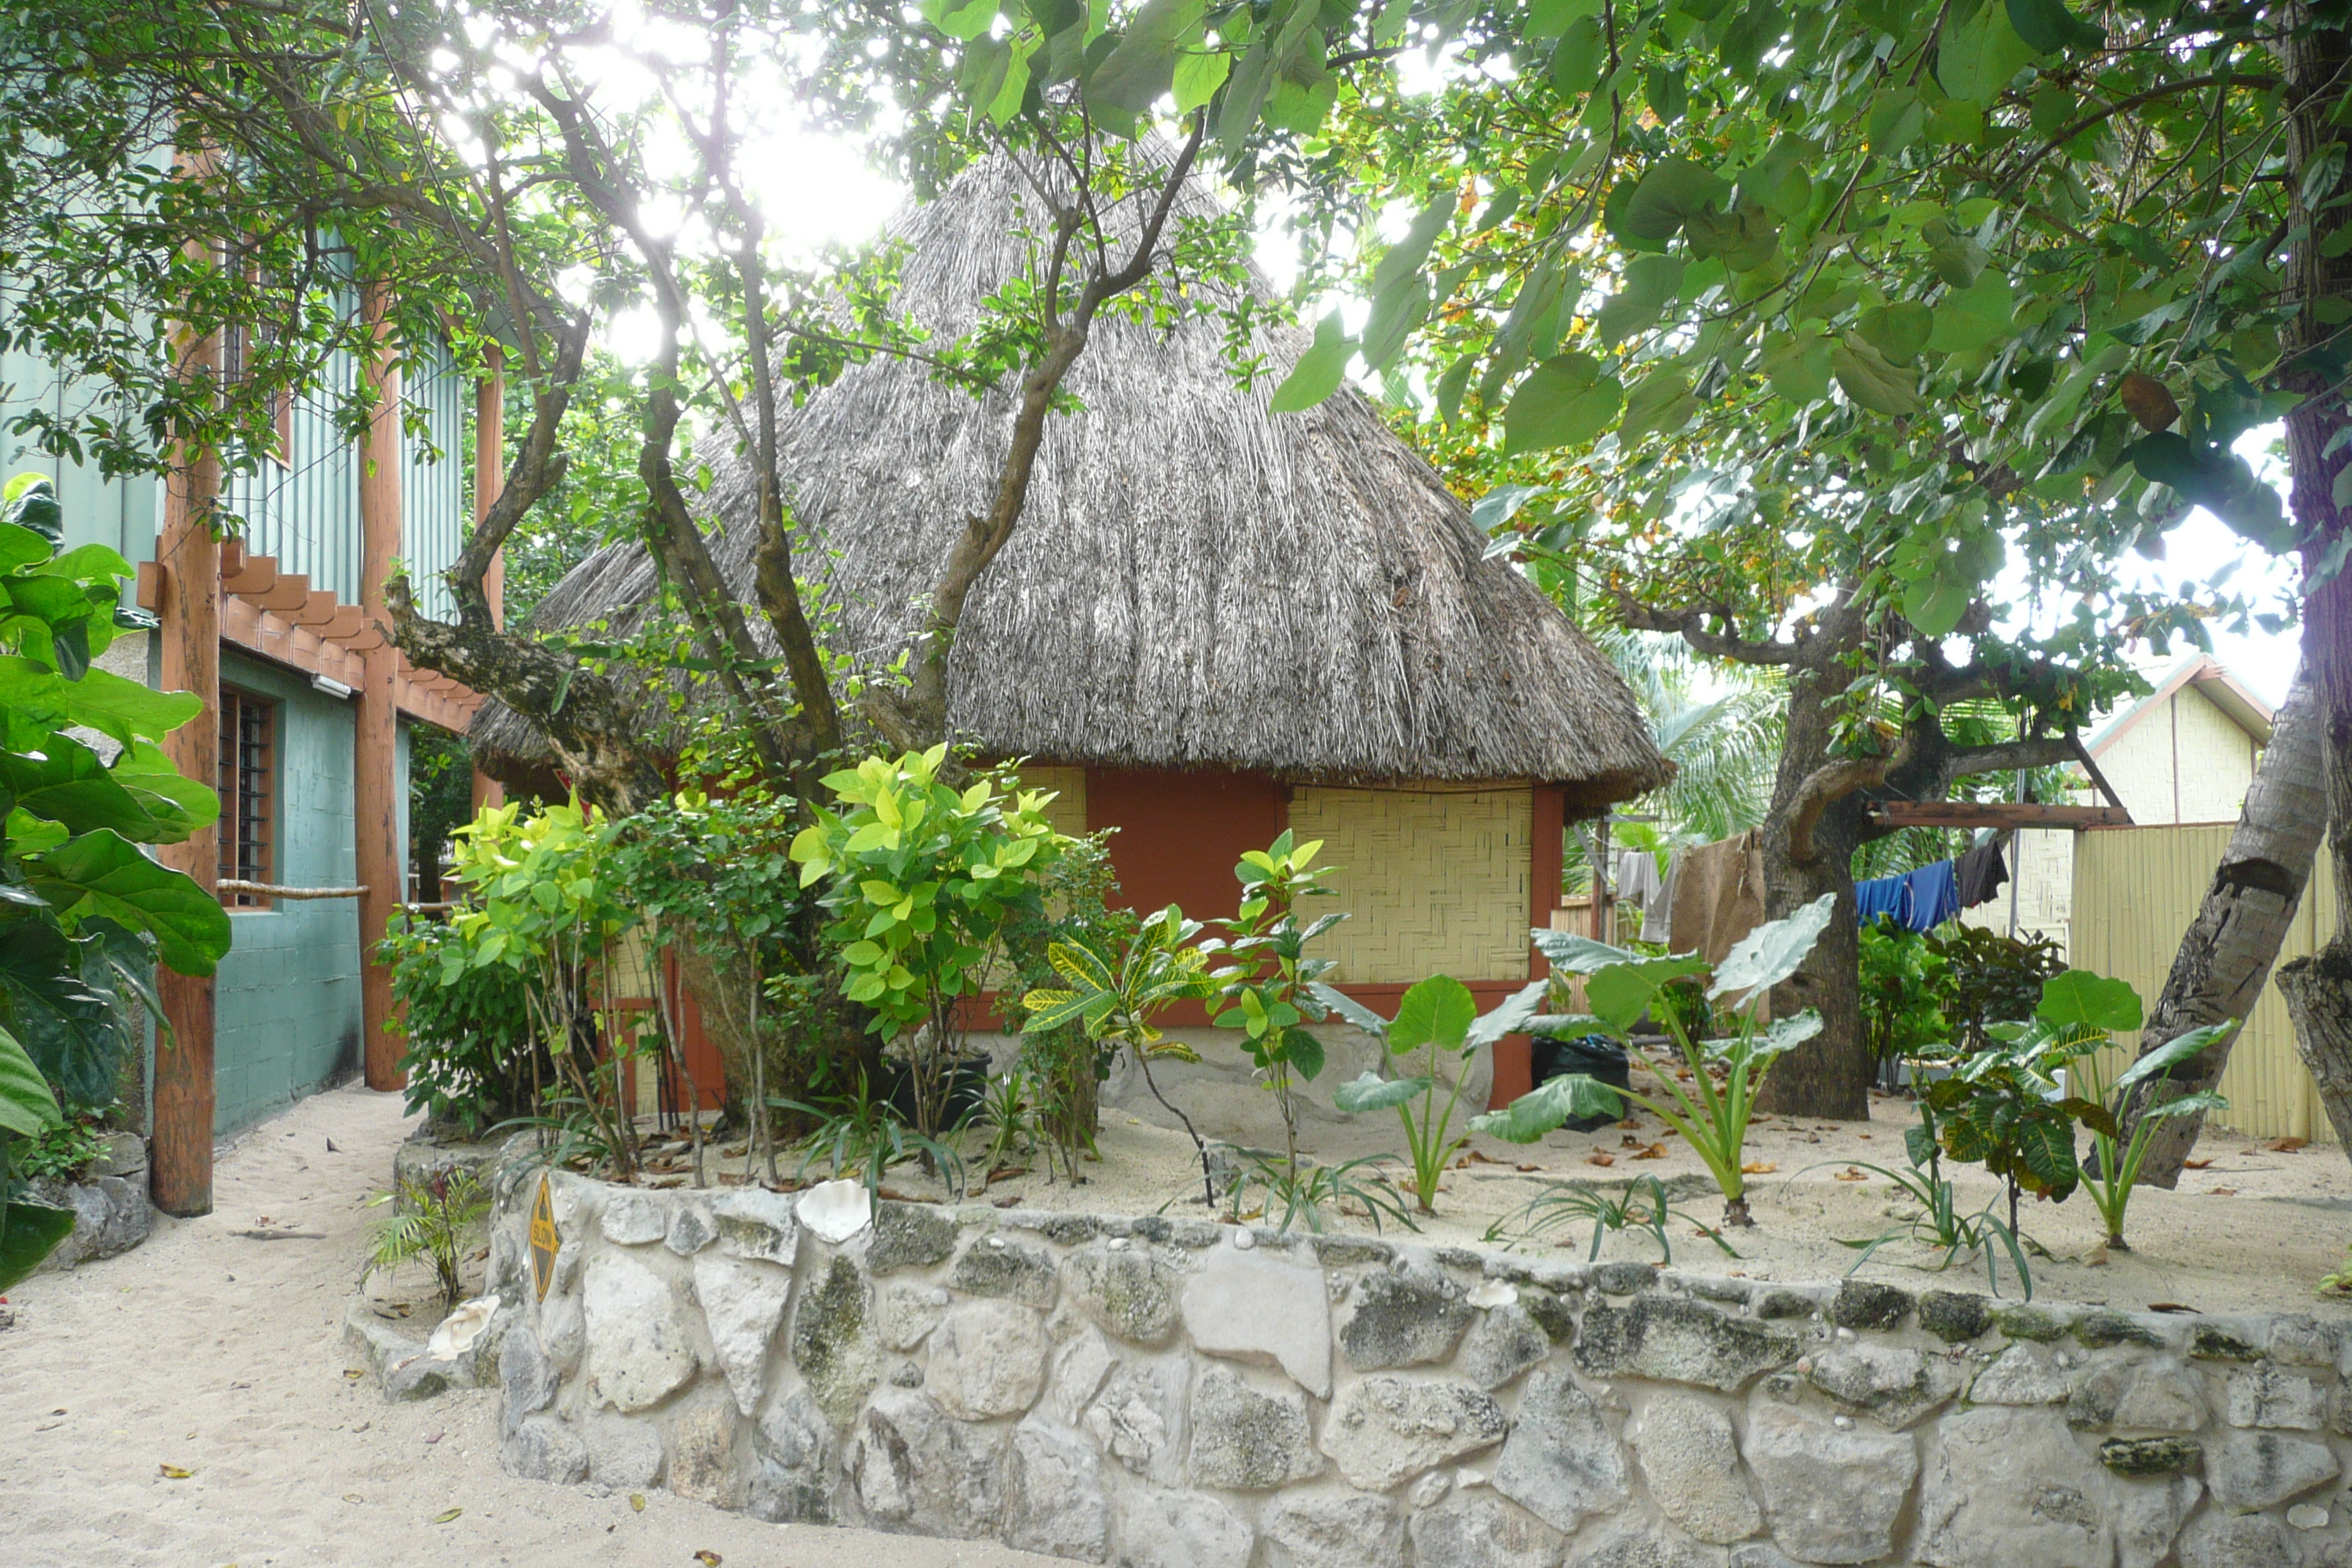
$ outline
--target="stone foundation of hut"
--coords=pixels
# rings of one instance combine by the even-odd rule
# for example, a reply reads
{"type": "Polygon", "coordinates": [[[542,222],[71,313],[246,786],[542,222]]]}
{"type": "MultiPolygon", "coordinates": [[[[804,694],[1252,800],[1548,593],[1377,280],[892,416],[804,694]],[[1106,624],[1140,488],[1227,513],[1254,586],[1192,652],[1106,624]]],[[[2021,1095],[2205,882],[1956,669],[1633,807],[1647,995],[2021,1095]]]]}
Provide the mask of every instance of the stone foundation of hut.
{"type": "Polygon", "coordinates": [[[1131,1568],[1780,1568],[1791,1564],[1921,1564],[1942,1568],[2314,1568],[2351,1564],[2352,1323],[2297,1314],[2219,1318],[1994,1299],[1961,1289],[1762,1282],[1631,1264],[1536,1261],[1502,1252],[1235,1227],[1200,1218],[1114,1217],[885,1203],[836,1243],[801,1221],[800,1196],[751,1188],[653,1191],[550,1173],[540,1297],[531,1250],[541,1172],[513,1165],[500,1174],[488,1287],[501,1296],[502,1465],[525,1478],[676,1493],[767,1518],[974,1540],[1131,1568]]]}

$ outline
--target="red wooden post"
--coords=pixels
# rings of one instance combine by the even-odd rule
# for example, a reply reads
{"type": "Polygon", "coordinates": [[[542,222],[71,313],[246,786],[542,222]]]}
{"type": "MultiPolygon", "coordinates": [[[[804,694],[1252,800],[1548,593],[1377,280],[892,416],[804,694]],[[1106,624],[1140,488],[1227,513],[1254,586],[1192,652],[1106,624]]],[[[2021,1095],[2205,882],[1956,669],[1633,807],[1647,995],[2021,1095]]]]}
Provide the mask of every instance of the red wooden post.
{"type": "MultiPolygon", "coordinates": [[[[156,549],[162,588],[159,631],[162,687],[197,694],[203,711],[163,740],[164,752],[184,775],[204,784],[215,784],[218,776],[219,546],[211,531],[221,476],[216,452],[183,444],[174,453],[167,474],[163,515],[156,549]]],[[[211,1212],[215,1106],[215,985],[214,979],[185,976],[158,965],[158,996],[173,1038],[159,1037],[154,1065],[151,1154],[151,1194],[157,1207],[178,1216],[198,1215],[211,1212]]],[[[217,826],[203,828],[180,844],[157,846],[157,860],[193,878],[210,894],[217,879],[217,826]]],[[[183,333],[179,350],[182,374],[192,381],[218,374],[221,347],[216,337],[183,333]]],[[[208,151],[182,154],[182,172],[203,172],[213,164],[208,151]]],[[[188,252],[199,263],[216,260],[201,243],[188,252]]]]}
{"type": "MultiPolygon", "coordinates": [[[[402,1088],[405,1079],[398,1066],[404,1042],[387,1028],[394,1016],[391,972],[373,954],[404,896],[396,779],[397,728],[394,690],[398,654],[387,640],[362,652],[363,680],[355,693],[354,831],[357,881],[365,890],[359,899],[364,1078],[369,1089],[387,1090],[402,1088]]],[[[401,541],[400,372],[392,352],[388,300],[381,284],[369,285],[363,307],[377,346],[362,371],[376,399],[364,439],[359,496],[362,540],[362,610],[369,625],[390,628],[384,592],[401,541]]]]}
{"type": "MultiPolygon", "coordinates": [[[[494,343],[488,349],[488,370],[476,386],[475,496],[474,519],[478,528],[502,491],[504,479],[502,351],[494,343]]],[[[483,585],[494,625],[504,628],[503,584],[504,564],[502,549],[495,554],[484,576],[483,585]]],[[[504,804],[503,785],[475,766],[472,777],[472,805],[478,815],[485,806],[504,804]]]]}
{"type": "MultiPolygon", "coordinates": [[[[1531,928],[1548,928],[1560,891],[1565,822],[1565,791],[1559,786],[1537,785],[1532,793],[1531,809],[1529,920],[1531,928]]],[[[1531,1043],[1528,1036],[1512,1035],[1496,1043],[1489,1109],[1500,1109],[1532,1088],[1531,1043]]],[[[1549,974],[1548,960],[1529,942],[1528,979],[1542,979],[1549,974]]]]}

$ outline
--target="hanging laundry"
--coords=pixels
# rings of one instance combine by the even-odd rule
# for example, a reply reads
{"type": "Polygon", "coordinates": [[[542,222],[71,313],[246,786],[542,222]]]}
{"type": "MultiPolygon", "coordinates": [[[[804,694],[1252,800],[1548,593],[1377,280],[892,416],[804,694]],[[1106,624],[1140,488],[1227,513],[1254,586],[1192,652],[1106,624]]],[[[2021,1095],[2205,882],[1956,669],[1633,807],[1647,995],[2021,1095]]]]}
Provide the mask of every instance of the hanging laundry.
{"type": "Polygon", "coordinates": [[[2000,837],[1993,837],[1967,851],[1956,863],[1955,876],[1959,904],[1962,909],[1971,909],[1990,901],[2010,879],[2000,837]]]}
{"type": "Polygon", "coordinates": [[[1675,943],[1679,950],[1699,952],[1712,963],[1720,963],[1732,946],[1765,921],[1764,874],[1760,832],[1752,831],[1692,849],[1682,859],[1674,879],[1670,917],[1675,943]]]}
{"type": "Polygon", "coordinates": [[[1908,876],[1896,875],[1861,881],[1855,884],[1857,925],[1871,925],[1882,916],[1893,916],[1898,922],[1908,923],[1911,887],[1908,876]]]}
{"type": "Polygon", "coordinates": [[[1954,862],[1948,859],[1916,868],[1905,879],[1909,884],[1909,905],[1904,915],[1905,923],[1913,931],[1925,933],[1958,915],[1961,906],[1957,889],[1954,862]]]}
{"type": "Polygon", "coordinates": [[[1665,940],[1656,933],[1660,928],[1671,926],[1665,881],[1658,872],[1655,858],[1650,851],[1625,848],[1618,857],[1615,870],[1616,895],[1621,904],[1629,904],[1642,910],[1640,938],[1647,942],[1665,940]]]}

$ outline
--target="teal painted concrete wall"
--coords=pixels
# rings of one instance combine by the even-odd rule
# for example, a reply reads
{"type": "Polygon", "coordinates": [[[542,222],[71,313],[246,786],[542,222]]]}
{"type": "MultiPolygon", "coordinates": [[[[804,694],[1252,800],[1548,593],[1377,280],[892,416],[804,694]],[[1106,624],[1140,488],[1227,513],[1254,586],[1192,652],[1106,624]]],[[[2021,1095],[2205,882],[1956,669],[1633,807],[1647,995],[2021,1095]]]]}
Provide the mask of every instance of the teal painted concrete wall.
{"type": "MultiPolygon", "coordinates": [[[[281,900],[271,910],[232,911],[233,947],[215,977],[216,1133],[227,1133],[357,1071],[362,1051],[357,900],[281,900]]],[[[224,650],[223,682],[278,700],[279,760],[274,880],[288,886],[351,886],[356,878],[352,810],[354,737],[352,704],[313,690],[302,676],[224,650]]],[[[407,744],[403,726],[396,776],[404,786],[407,744]]]]}

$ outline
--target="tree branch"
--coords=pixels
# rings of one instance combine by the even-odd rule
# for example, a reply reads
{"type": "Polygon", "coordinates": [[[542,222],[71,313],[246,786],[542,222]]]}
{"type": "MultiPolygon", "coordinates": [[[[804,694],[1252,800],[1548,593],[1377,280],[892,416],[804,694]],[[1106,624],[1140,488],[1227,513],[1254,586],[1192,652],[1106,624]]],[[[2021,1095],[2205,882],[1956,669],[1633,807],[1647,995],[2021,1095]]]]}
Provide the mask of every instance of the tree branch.
{"type": "Polygon", "coordinates": [[[1729,607],[1722,605],[1694,607],[1661,608],[1648,605],[1623,590],[1618,590],[1616,609],[1621,623],[1629,628],[1679,636],[1695,650],[1743,664],[1784,667],[1793,664],[1801,655],[1809,635],[1801,630],[1792,641],[1754,640],[1706,630],[1706,623],[1711,616],[1727,626],[1734,622],[1729,607]]]}

